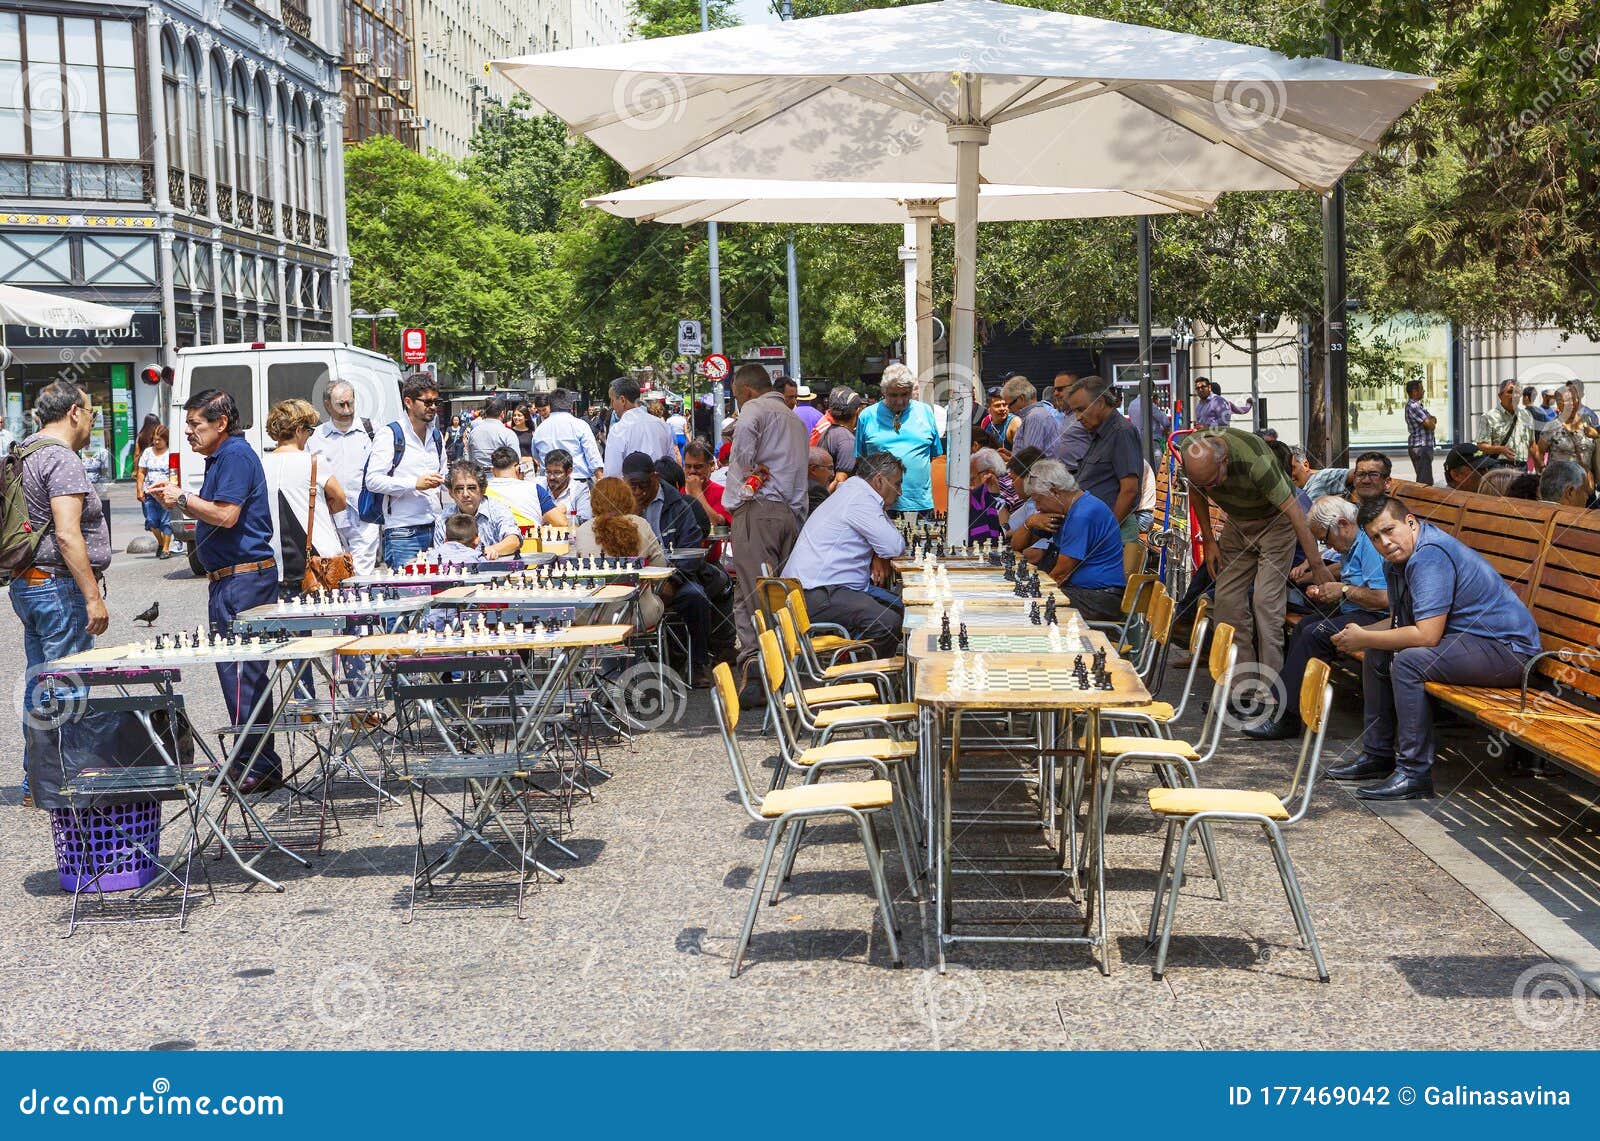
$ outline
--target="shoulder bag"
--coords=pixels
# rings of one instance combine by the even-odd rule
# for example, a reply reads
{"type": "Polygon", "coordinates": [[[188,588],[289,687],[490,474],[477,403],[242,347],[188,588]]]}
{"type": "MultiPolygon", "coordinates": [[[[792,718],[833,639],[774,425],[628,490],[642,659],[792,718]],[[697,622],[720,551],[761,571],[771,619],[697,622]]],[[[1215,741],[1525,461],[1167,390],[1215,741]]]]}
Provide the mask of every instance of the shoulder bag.
{"type": "Polygon", "coordinates": [[[301,582],[301,590],[305,593],[335,588],[345,579],[354,574],[353,559],[350,553],[342,552],[335,556],[326,557],[315,554],[314,525],[317,497],[317,455],[311,456],[309,496],[306,529],[306,546],[305,569],[301,582]]]}

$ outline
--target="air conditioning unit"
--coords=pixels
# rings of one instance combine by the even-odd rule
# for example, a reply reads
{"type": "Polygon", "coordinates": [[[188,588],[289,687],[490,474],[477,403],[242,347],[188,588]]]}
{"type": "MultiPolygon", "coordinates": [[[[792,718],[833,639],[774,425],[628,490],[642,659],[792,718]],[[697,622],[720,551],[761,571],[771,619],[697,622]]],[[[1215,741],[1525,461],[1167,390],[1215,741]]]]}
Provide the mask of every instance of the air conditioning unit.
{"type": "Polygon", "coordinates": [[[396,90],[400,92],[410,92],[413,86],[412,81],[408,79],[402,79],[395,82],[396,90]]]}
{"type": "Polygon", "coordinates": [[[358,98],[365,98],[369,96],[371,91],[371,87],[370,83],[362,81],[358,81],[353,84],[353,93],[358,98]]]}
{"type": "Polygon", "coordinates": [[[388,96],[379,96],[376,101],[377,108],[380,110],[389,110],[394,108],[394,101],[392,97],[388,96]]]}
{"type": "Polygon", "coordinates": [[[377,68],[377,77],[381,80],[387,81],[392,78],[393,73],[391,68],[381,66],[377,68]]]}
{"type": "Polygon", "coordinates": [[[357,66],[363,66],[370,65],[372,61],[372,56],[370,51],[358,51],[351,54],[351,62],[357,66]]]}
{"type": "Polygon", "coordinates": [[[398,118],[401,123],[412,123],[415,119],[415,113],[412,109],[402,107],[398,112],[398,118]]]}

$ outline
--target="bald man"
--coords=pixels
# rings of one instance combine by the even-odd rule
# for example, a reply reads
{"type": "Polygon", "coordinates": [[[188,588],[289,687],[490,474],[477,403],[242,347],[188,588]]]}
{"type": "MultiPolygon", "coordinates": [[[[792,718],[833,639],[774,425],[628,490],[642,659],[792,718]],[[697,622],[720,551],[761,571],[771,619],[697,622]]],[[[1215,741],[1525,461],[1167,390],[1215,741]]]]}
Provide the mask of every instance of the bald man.
{"type": "MultiPolygon", "coordinates": [[[[1275,683],[1285,662],[1283,625],[1287,602],[1288,574],[1297,540],[1305,553],[1314,582],[1333,583],[1333,574],[1326,568],[1291,483],[1268,445],[1253,434],[1232,428],[1196,431],[1181,452],[1203,548],[1206,568],[1215,579],[1216,618],[1234,627],[1241,683],[1258,695],[1260,682],[1275,683]],[[1211,509],[1214,504],[1227,514],[1219,538],[1214,537],[1211,509]]],[[[1279,699],[1293,709],[1299,695],[1281,693],[1281,686],[1274,684],[1279,699]]]]}

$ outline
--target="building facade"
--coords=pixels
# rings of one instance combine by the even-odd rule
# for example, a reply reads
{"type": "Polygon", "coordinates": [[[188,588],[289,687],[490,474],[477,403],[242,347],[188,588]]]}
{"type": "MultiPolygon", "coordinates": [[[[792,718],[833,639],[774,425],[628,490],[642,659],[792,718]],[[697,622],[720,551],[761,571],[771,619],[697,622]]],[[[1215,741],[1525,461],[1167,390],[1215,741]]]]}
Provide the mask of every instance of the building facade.
{"type": "Polygon", "coordinates": [[[343,89],[347,98],[344,120],[344,141],[356,144],[376,135],[391,135],[415,150],[421,145],[421,124],[416,101],[413,28],[415,0],[345,0],[343,27],[343,89]]]}
{"type": "Polygon", "coordinates": [[[162,0],[143,3],[22,1],[0,10],[0,282],[133,308],[135,324],[109,335],[7,327],[6,338],[18,360],[5,379],[5,425],[20,436],[34,393],[56,376],[68,376],[91,392],[104,442],[125,474],[140,418],[155,408],[160,389],[137,382],[142,368],[172,363],[178,347],[257,340],[328,340],[347,337],[349,264],[343,209],[338,0],[162,0]]]}

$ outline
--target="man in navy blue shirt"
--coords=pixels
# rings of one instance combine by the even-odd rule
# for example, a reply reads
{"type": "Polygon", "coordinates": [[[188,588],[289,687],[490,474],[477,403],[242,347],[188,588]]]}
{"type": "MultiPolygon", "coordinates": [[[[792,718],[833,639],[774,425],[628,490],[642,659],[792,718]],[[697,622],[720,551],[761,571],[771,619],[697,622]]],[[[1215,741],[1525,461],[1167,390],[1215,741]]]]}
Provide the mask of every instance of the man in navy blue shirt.
{"type": "MultiPolygon", "coordinates": [[[[263,464],[242,434],[239,410],[231,394],[218,389],[207,389],[192,395],[185,404],[186,438],[194,451],[205,457],[205,474],[198,494],[185,493],[178,481],[170,481],[158,490],[166,507],[178,509],[195,520],[196,554],[209,579],[208,616],[212,632],[226,634],[241,611],[276,600],[278,577],[273,552],[273,530],[263,464]]],[[[249,717],[266,686],[265,662],[218,662],[217,669],[230,718],[236,726],[249,717]]],[[[281,785],[281,765],[270,736],[249,738],[242,754],[256,758],[239,783],[241,793],[269,792],[281,785]]],[[[273,716],[270,695],[259,724],[269,724],[273,716]]]]}
{"type": "Polygon", "coordinates": [[[1038,510],[1025,521],[1024,528],[1013,537],[1013,548],[1020,548],[1024,559],[1052,577],[1067,593],[1073,607],[1089,620],[1116,620],[1122,617],[1121,600],[1126,580],[1119,527],[1109,507],[1081,487],[1060,461],[1042,460],[1032,466],[1025,487],[1038,510]]]}
{"type": "Polygon", "coordinates": [[[1477,687],[1519,686],[1527,660],[1540,651],[1539,632],[1531,614],[1488,562],[1453,537],[1416,518],[1400,499],[1382,495],[1362,503],[1357,520],[1385,562],[1392,623],[1344,627],[1331,640],[1342,651],[1363,650],[1364,753],[1354,761],[1328,770],[1330,778],[1345,780],[1386,778],[1356,791],[1359,798],[1379,800],[1413,799],[1433,795],[1431,771],[1435,753],[1433,723],[1424,683],[1437,682],[1477,687]]]}

